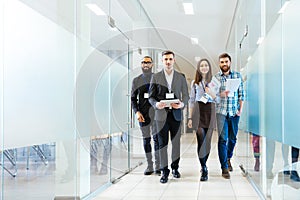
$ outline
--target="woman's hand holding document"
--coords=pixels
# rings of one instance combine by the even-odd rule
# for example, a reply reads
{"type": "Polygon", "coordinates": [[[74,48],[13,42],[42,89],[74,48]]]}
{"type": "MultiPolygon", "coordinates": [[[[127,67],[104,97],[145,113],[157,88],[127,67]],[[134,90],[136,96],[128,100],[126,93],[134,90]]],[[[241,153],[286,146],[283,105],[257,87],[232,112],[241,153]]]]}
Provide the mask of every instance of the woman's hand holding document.
{"type": "Polygon", "coordinates": [[[232,97],[234,96],[234,92],[237,91],[238,88],[241,82],[241,79],[237,78],[238,79],[227,79],[226,82],[226,91],[229,91],[228,96],[228,97],[232,97]]]}
{"type": "Polygon", "coordinates": [[[211,81],[208,85],[208,86],[210,89],[210,94],[211,92],[210,96],[214,96],[218,93],[221,86],[221,84],[219,80],[215,77],[213,76],[211,81]]]}
{"type": "Polygon", "coordinates": [[[219,80],[213,76],[211,81],[212,82],[208,83],[208,87],[205,87],[205,93],[200,100],[201,101],[204,103],[208,103],[206,102],[210,99],[212,100],[216,98],[216,94],[220,92],[219,91],[221,84],[219,80]]]}

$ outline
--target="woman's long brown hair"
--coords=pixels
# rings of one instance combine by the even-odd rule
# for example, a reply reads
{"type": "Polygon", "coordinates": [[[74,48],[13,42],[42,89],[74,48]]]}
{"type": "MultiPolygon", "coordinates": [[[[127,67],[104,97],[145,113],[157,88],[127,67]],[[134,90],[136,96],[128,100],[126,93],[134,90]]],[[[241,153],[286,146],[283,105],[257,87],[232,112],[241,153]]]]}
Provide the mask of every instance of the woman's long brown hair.
{"type": "Polygon", "coordinates": [[[206,79],[208,83],[210,82],[212,78],[212,74],[211,65],[209,61],[207,60],[209,59],[204,58],[202,59],[197,63],[197,67],[195,77],[195,82],[193,83],[198,84],[200,83],[198,82],[201,82],[203,78],[202,73],[200,71],[200,65],[202,61],[206,61],[208,63],[209,69],[209,70],[206,76],[206,79]]]}

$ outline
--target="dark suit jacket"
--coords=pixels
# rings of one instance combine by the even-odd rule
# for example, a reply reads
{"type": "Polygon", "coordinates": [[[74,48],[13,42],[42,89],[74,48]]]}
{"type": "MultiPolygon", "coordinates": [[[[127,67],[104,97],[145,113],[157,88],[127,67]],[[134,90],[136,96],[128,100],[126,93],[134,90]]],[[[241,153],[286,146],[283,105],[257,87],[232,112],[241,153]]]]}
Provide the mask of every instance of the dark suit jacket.
{"type": "MultiPolygon", "coordinates": [[[[161,100],[165,100],[166,98],[166,93],[169,93],[168,88],[167,79],[166,81],[164,70],[161,71],[153,75],[150,83],[149,96],[149,100],[150,104],[154,107],[155,111],[155,120],[162,121],[166,120],[167,114],[167,109],[169,108],[163,109],[157,109],[155,104],[161,100]]],[[[181,100],[184,104],[186,106],[189,98],[188,91],[187,83],[184,75],[174,70],[174,74],[172,82],[172,87],[171,89],[174,94],[175,99],[177,99],[181,100]]],[[[174,117],[176,121],[181,121],[183,118],[182,109],[172,109],[171,113],[172,112],[174,117]]]]}
{"type": "Polygon", "coordinates": [[[139,110],[141,112],[145,119],[145,123],[142,124],[144,125],[148,125],[153,118],[154,114],[153,108],[152,107],[148,100],[148,98],[144,98],[144,93],[148,93],[151,78],[153,74],[154,73],[149,73],[151,74],[142,74],[134,78],[132,82],[131,97],[131,101],[132,109],[133,109],[135,113],[139,110]]]}

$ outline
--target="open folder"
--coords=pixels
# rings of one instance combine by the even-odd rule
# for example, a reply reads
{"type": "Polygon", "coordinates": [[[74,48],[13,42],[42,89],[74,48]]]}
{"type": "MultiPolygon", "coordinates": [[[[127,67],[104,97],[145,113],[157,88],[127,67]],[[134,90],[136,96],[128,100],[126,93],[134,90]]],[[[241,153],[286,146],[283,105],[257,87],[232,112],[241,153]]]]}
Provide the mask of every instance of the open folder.
{"type": "Polygon", "coordinates": [[[179,99],[170,99],[166,100],[161,100],[160,102],[166,103],[166,106],[168,107],[172,106],[169,104],[174,103],[179,103],[180,102],[179,99]]]}

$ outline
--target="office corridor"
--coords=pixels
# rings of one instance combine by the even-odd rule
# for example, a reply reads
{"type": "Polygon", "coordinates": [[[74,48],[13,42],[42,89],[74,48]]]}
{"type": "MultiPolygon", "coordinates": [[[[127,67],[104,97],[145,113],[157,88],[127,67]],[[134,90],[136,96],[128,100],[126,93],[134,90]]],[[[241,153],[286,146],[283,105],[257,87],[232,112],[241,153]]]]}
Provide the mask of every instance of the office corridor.
{"type": "MultiPolygon", "coordinates": [[[[256,192],[248,181],[247,178],[242,175],[242,171],[239,167],[239,163],[235,157],[232,159],[233,171],[229,180],[222,178],[221,173],[217,150],[217,134],[215,131],[214,134],[210,156],[208,162],[209,178],[207,182],[200,182],[200,166],[196,152],[196,139],[194,134],[190,133],[182,135],[181,142],[181,157],[179,170],[182,176],[180,179],[176,179],[170,174],[168,183],[162,185],[159,181],[160,177],[156,175],[145,176],[143,173],[146,166],[144,164],[138,167],[128,174],[123,177],[110,187],[94,198],[96,200],[118,200],[122,199],[127,200],[140,200],[144,199],[151,200],[190,200],[195,199],[216,200],[220,199],[227,200],[253,200],[260,199],[256,192]]],[[[238,147],[245,145],[243,139],[239,139],[236,151],[242,150],[238,147]]],[[[244,137],[241,133],[239,137],[244,137]]]]}

